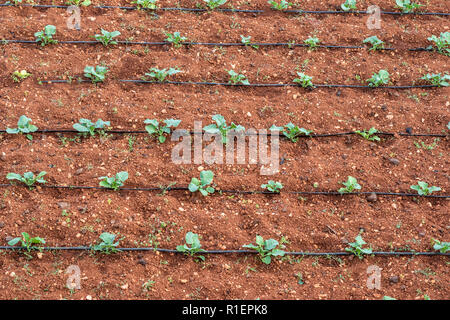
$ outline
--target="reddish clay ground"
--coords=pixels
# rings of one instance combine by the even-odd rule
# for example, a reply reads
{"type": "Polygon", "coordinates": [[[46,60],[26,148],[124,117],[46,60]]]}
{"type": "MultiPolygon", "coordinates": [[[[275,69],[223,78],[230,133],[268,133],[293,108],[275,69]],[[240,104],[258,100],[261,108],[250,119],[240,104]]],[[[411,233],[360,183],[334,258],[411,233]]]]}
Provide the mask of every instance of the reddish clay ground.
{"type": "MultiPolygon", "coordinates": [[[[163,12],[157,17],[137,11],[82,9],[82,31],[73,31],[66,28],[67,15],[63,9],[0,8],[0,39],[34,39],[33,34],[48,24],[56,25],[58,40],[88,40],[101,29],[121,31],[121,39],[140,41],[163,41],[163,31],[178,31],[193,41],[240,42],[240,35],[251,35],[254,41],[269,42],[301,41],[314,34],[324,43],[358,45],[368,36],[375,35],[400,50],[370,53],[364,50],[336,50],[275,47],[261,49],[193,46],[188,48],[128,46],[103,47],[99,45],[55,45],[43,48],[33,45],[14,44],[0,45],[0,129],[14,127],[20,115],[27,114],[40,129],[69,128],[81,118],[109,120],[114,129],[144,130],[143,120],[174,118],[182,120],[180,127],[192,129],[195,119],[211,124],[211,116],[220,113],[229,121],[251,128],[266,128],[291,122],[319,133],[348,131],[376,127],[379,131],[404,132],[407,126],[420,133],[443,133],[450,118],[449,88],[401,90],[316,89],[310,92],[300,88],[245,88],[119,84],[116,79],[138,79],[151,67],[177,67],[184,71],[172,79],[191,81],[228,81],[226,71],[232,68],[244,74],[254,83],[290,83],[299,70],[311,75],[317,83],[358,84],[380,69],[389,70],[394,85],[409,84],[427,73],[443,73],[448,67],[448,57],[431,52],[407,52],[406,48],[429,46],[427,37],[449,30],[448,17],[382,16],[382,30],[367,30],[364,15],[290,15],[271,11],[258,15],[211,12],[202,14],[163,12]],[[82,76],[85,65],[108,65],[110,71],[104,84],[96,86],[86,83],[39,85],[38,81],[82,76]],[[11,80],[12,72],[25,69],[34,75],[18,85],[11,80]]],[[[255,235],[278,239],[284,236],[289,242],[286,246],[291,251],[342,251],[362,229],[364,238],[376,251],[403,250],[431,251],[430,238],[449,241],[448,201],[380,196],[376,202],[369,202],[363,197],[317,197],[298,198],[292,195],[267,196],[261,195],[202,197],[179,191],[161,195],[145,192],[71,191],[12,187],[2,189],[0,201],[0,246],[23,231],[45,238],[49,246],[73,246],[94,244],[102,232],[112,232],[122,237],[121,246],[155,246],[173,248],[182,243],[187,230],[199,233],[204,249],[239,249],[242,245],[254,242],[255,235]]],[[[183,256],[157,253],[124,253],[108,256],[69,252],[47,252],[30,260],[22,254],[2,251],[0,257],[0,299],[11,299],[143,299],[379,299],[385,295],[401,299],[449,299],[448,257],[369,257],[363,260],[346,257],[338,259],[324,258],[283,259],[266,266],[255,257],[242,255],[208,256],[204,264],[183,256]],[[76,264],[82,271],[82,289],[71,293],[66,287],[66,267],[76,264]],[[380,290],[366,289],[366,268],[371,265],[382,267],[382,286],[380,290]],[[143,283],[155,280],[153,288],[144,291],[143,283]],[[304,285],[297,284],[297,273],[302,273],[304,285]]],[[[375,144],[353,136],[301,140],[295,144],[282,140],[280,150],[284,160],[279,174],[270,177],[260,176],[257,165],[201,165],[215,173],[214,183],[222,189],[256,190],[269,179],[281,181],[286,190],[337,190],[349,175],[356,176],[364,191],[403,192],[420,180],[442,187],[441,194],[449,194],[449,139],[441,137],[433,150],[418,149],[413,142],[434,143],[434,138],[392,137],[375,144]],[[390,158],[399,159],[399,165],[391,163],[390,158]]],[[[131,151],[128,135],[112,135],[105,139],[96,138],[64,143],[64,137],[53,134],[35,134],[32,143],[23,136],[0,135],[0,184],[7,183],[5,176],[8,172],[47,171],[48,184],[97,186],[98,177],[128,170],[130,176],[126,186],[187,185],[192,177],[198,175],[198,165],[173,165],[170,159],[174,141],[160,145],[146,135],[137,135],[131,151]]],[[[342,1],[302,1],[301,9],[335,9],[342,1]]],[[[450,12],[449,2],[429,0],[425,11],[450,12]]],[[[228,1],[240,8],[269,8],[265,0],[250,4],[228,1]]],[[[374,3],[392,12],[394,1],[363,2],[360,9],[374,3]]],[[[177,1],[183,7],[193,7],[192,1],[177,1]]],[[[128,1],[111,1],[107,4],[128,5],[128,1]]],[[[165,7],[177,5],[172,1],[161,1],[165,7]]],[[[56,4],[64,1],[41,1],[42,4],[56,4]]]]}

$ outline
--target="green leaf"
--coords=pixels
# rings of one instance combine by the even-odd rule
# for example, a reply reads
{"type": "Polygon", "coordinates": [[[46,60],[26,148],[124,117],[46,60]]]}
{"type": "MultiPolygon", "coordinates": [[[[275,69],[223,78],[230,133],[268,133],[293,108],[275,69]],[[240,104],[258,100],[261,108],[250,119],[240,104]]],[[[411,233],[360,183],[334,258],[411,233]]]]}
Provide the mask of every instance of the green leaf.
{"type": "Polygon", "coordinates": [[[10,246],[14,246],[22,240],[20,239],[22,238],[18,237],[16,238],[15,238],[9,241],[8,244],[10,246]]]}

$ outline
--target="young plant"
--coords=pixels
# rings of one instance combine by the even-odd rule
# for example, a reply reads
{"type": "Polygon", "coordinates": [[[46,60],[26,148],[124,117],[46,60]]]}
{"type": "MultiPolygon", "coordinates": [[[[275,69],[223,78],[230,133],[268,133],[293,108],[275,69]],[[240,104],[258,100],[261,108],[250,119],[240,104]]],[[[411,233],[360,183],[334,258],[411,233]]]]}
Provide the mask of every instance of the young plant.
{"type": "Polygon", "coordinates": [[[356,10],[356,0],[346,0],[345,3],[341,4],[341,9],[345,11],[356,10]]]}
{"type": "Polygon", "coordinates": [[[450,80],[450,75],[446,74],[445,73],[442,77],[441,73],[438,74],[427,74],[425,75],[421,78],[419,79],[429,82],[433,85],[441,87],[447,87],[449,86],[449,82],[446,82],[450,80]]]}
{"type": "Polygon", "coordinates": [[[269,131],[278,131],[282,132],[284,136],[294,143],[298,141],[300,135],[310,136],[312,132],[311,130],[308,130],[304,128],[300,128],[292,123],[288,123],[283,127],[279,127],[274,125],[273,124],[269,131]]]}
{"type": "Polygon", "coordinates": [[[350,247],[345,248],[346,251],[352,253],[360,259],[364,259],[364,255],[372,254],[372,252],[373,252],[371,247],[367,248],[363,248],[363,246],[367,244],[362,238],[360,234],[355,238],[355,242],[351,243],[348,243],[350,247]]]}
{"type": "Polygon", "coordinates": [[[234,70],[228,70],[228,73],[230,77],[230,79],[228,83],[235,85],[239,84],[240,83],[245,85],[249,85],[250,84],[248,80],[245,75],[236,73],[234,70]]]}
{"type": "MultiPolygon", "coordinates": [[[[450,32],[443,32],[445,33],[441,33],[439,39],[437,36],[433,35],[432,36],[428,38],[428,40],[434,42],[435,45],[438,52],[447,56],[450,56],[450,32]]],[[[432,49],[432,46],[431,46],[426,49],[432,49]]]]}
{"type": "Polygon", "coordinates": [[[45,46],[49,44],[53,44],[57,43],[57,40],[54,40],[53,37],[56,33],[56,27],[52,25],[48,25],[46,26],[45,26],[43,31],[36,32],[34,35],[36,38],[36,42],[41,42],[41,46],[45,46]]]}
{"type": "Polygon", "coordinates": [[[68,5],[85,6],[86,6],[86,7],[91,5],[91,1],[89,0],[69,0],[65,3],[68,5]]]}
{"type": "Polygon", "coordinates": [[[33,172],[25,172],[22,177],[20,174],[12,173],[8,173],[6,177],[9,180],[17,180],[23,183],[29,187],[31,189],[36,183],[40,183],[44,184],[48,181],[43,180],[43,176],[47,174],[45,171],[41,171],[36,177],[33,172]]]}
{"type": "Polygon", "coordinates": [[[113,39],[121,34],[119,31],[117,31],[109,32],[105,30],[101,29],[101,34],[96,34],[94,37],[97,41],[102,43],[105,47],[111,44],[115,46],[118,42],[113,39]]]}
{"type": "Polygon", "coordinates": [[[210,186],[212,183],[214,176],[213,172],[208,170],[209,171],[201,171],[200,174],[200,180],[196,178],[192,178],[192,179],[188,187],[189,191],[193,193],[199,191],[203,196],[207,196],[215,192],[214,188],[210,186]]]}
{"type": "Polygon", "coordinates": [[[376,36],[372,36],[367,38],[363,41],[363,44],[369,44],[373,47],[369,48],[369,51],[373,51],[380,50],[385,48],[384,45],[385,43],[376,36]]]}
{"type": "Polygon", "coordinates": [[[115,242],[116,235],[110,233],[104,232],[99,237],[101,241],[96,245],[92,246],[92,250],[101,252],[107,254],[116,253],[120,251],[117,248],[119,244],[120,239],[115,242]]]}
{"type": "Polygon", "coordinates": [[[259,253],[259,257],[264,264],[270,264],[272,260],[272,257],[283,257],[286,253],[282,250],[277,248],[279,245],[279,241],[272,239],[264,240],[261,236],[257,235],[256,238],[256,244],[251,244],[245,245],[242,247],[255,250],[259,253]]]}
{"type": "Polygon", "coordinates": [[[390,77],[389,72],[385,70],[381,70],[377,73],[373,73],[373,76],[365,81],[368,82],[369,82],[369,86],[372,87],[378,87],[382,85],[386,85],[389,83],[390,77]]]}
{"type": "Polygon", "coordinates": [[[397,7],[401,9],[403,13],[408,13],[412,12],[417,9],[418,9],[423,6],[422,4],[411,2],[411,0],[396,0],[396,3],[397,7]]]}
{"type": "Polygon", "coordinates": [[[306,88],[313,88],[314,86],[312,82],[312,77],[300,72],[296,72],[299,77],[294,79],[293,82],[296,83],[300,84],[301,87],[306,88]]]}
{"type": "Polygon", "coordinates": [[[229,131],[233,130],[236,132],[246,131],[245,130],[244,126],[233,124],[232,122],[230,126],[227,126],[226,121],[222,115],[218,114],[212,117],[212,120],[216,122],[216,124],[212,124],[207,126],[203,128],[204,131],[208,133],[215,134],[220,133],[222,138],[222,141],[225,145],[228,141],[227,137],[229,131]]]}
{"type": "Polygon", "coordinates": [[[360,190],[361,188],[362,187],[358,184],[357,179],[351,176],[348,176],[348,180],[347,181],[342,183],[345,187],[346,188],[341,188],[337,191],[342,194],[354,192],[354,190],[360,190]]]}
{"type": "Polygon", "coordinates": [[[416,185],[412,185],[410,188],[413,190],[417,191],[419,195],[426,195],[424,196],[430,195],[434,192],[437,191],[441,191],[441,188],[439,187],[433,186],[429,186],[428,183],[422,181],[418,181],[418,184],[416,185]]]}
{"type": "Polygon", "coordinates": [[[185,254],[199,259],[203,261],[205,261],[205,257],[202,255],[196,255],[199,253],[206,252],[205,250],[201,249],[201,244],[199,238],[200,237],[196,234],[191,232],[187,232],[185,236],[185,240],[186,244],[177,246],[176,250],[185,254]]]}
{"type": "Polygon", "coordinates": [[[32,74],[27,72],[26,70],[23,70],[19,71],[14,71],[12,75],[12,78],[14,82],[20,82],[31,76],[32,74]]]}
{"type": "Polygon", "coordinates": [[[103,180],[98,184],[102,187],[110,189],[116,191],[121,187],[125,184],[124,183],[128,178],[128,172],[123,171],[116,174],[115,177],[109,177],[105,176],[98,179],[103,180]]]}
{"type": "Polygon", "coordinates": [[[157,9],[157,3],[156,5],[157,0],[137,0],[130,2],[133,4],[137,4],[135,5],[139,8],[137,9],[148,9],[153,10],[157,9]]]}
{"type": "Polygon", "coordinates": [[[149,68],[149,73],[145,73],[145,76],[153,78],[160,82],[164,82],[167,77],[181,72],[181,70],[175,69],[174,68],[166,69],[151,68],[150,70],[149,68]]]}
{"type": "Polygon", "coordinates": [[[308,48],[314,49],[319,45],[320,41],[317,37],[309,37],[308,39],[304,40],[304,43],[310,47],[308,48]]]}
{"type": "Polygon", "coordinates": [[[25,134],[28,139],[30,140],[34,139],[30,133],[36,132],[38,130],[37,126],[31,124],[32,120],[24,115],[22,115],[19,119],[17,124],[18,128],[7,128],[6,131],[9,134],[25,134]]]}
{"type": "Polygon", "coordinates": [[[107,127],[111,125],[109,121],[103,121],[102,119],[98,119],[96,123],[91,122],[89,119],[81,119],[78,121],[80,122],[73,125],[73,128],[82,134],[82,135],[87,136],[87,135],[94,136],[97,130],[104,130],[106,126],[107,127]]]}
{"type": "Polygon", "coordinates": [[[246,37],[242,35],[240,35],[241,39],[241,41],[247,48],[250,44],[252,48],[257,49],[260,47],[256,45],[251,45],[251,40],[251,36],[248,36],[246,37]]]}
{"type": "Polygon", "coordinates": [[[170,134],[171,132],[171,128],[175,128],[180,124],[181,120],[169,119],[164,120],[165,125],[160,124],[157,120],[154,119],[150,120],[151,119],[147,119],[143,122],[148,125],[145,128],[148,133],[152,136],[154,136],[158,138],[159,143],[163,143],[167,140],[165,134],[170,134]]]}
{"type": "Polygon", "coordinates": [[[205,2],[209,9],[213,10],[218,7],[226,3],[228,1],[226,0],[202,0],[205,2]]]}
{"type": "Polygon", "coordinates": [[[276,182],[272,180],[269,180],[267,184],[262,184],[261,187],[262,189],[266,189],[271,192],[274,193],[280,193],[281,189],[283,188],[283,186],[281,182],[276,182]]]}
{"type": "Polygon", "coordinates": [[[292,3],[288,2],[284,0],[282,0],[279,2],[271,0],[267,2],[272,6],[272,9],[279,10],[285,10],[289,8],[289,6],[292,6],[292,3]]]}
{"type": "Polygon", "coordinates": [[[97,65],[95,68],[92,66],[86,66],[84,70],[84,76],[91,79],[92,83],[97,84],[95,83],[102,82],[105,80],[106,73],[109,71],[107,67],[97,65]]]}
{"type": "Polygon", "coordinates": [[[31,250],[42,250],[42,248],[37,247],[34,245],[44,244],[46,243],[44,239],[40,237],[30,237],[29,233],[23,232],[22,233],[22,237],[17,237],[9,241],[8,244],[10,246],[16,246],[19,242],[21,247],[27,250],[27,252],[31,252],[31,250]]]}
{"type": "Polygon", "coordinates": [[[167,35],[166,41],[172,43],[176,49],[182,46],[182,43],[187,41],[188,39],[187,37],[181,36],[179,32],[176,32],[172,33],[165,33],[166,37],[167,35]]]}
{"type": "Polygon", "coordinates": [[[435,239],[432,239],[433,249],[442,253],[447,253],[450,249],[450,242],[441,242],[435,239]]]}
{"type": "Polygon", "coordinates": [[[373,127],[368,130],[369,131],[365,130],[364,131],[356,130],[355,133],[356,133],[363,137],[365,139],[369,141],[378,141],[382,140],[377,136],[375,134],[379,131],[373,127]]]}

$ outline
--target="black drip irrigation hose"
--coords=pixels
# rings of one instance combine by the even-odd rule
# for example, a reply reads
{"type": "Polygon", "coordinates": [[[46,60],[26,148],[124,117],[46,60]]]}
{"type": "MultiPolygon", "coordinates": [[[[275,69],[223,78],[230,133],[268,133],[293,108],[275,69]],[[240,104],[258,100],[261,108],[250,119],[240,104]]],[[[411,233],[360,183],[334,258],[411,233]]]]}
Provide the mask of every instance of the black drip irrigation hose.
{"type": "MultiPolygon", "coordinates": [[[[314,191],[310,192],[306,191],[283,191],[282,194],[302,195],[340,196],[354,196],[375,194],[378,196],[387,196],[410,197],[437,199],[445,199],[450,198],[450,195],[423,195],[408,193],[375,192],[359,192],[341,193],[333,191],[314,191]]],[[[163,192],[178,191],[189,191],[189,187],[143,187],[127,188],[122,187],[117,190],[120,191],[129,191],[133,192],[142,191],[152,192],[157,191],[163,192]]],[[[71,185],[67,186],[57,185],[39,185],[40,188],[47,189],[83,190],[93,190],[112,191],[112,189],[96,186],[79,186],[71,185]]],[[[278,195],[278,193],[267,191],[256,191],[216,189],[216,193],[239,194],[254,195],[258,194],[267,195],[278,195]]],[[[29,188],[26,185],[0,184],[0,188],[16,187],[29,188]]]]}
{"type": "MultiPolygon", "coordinates": [[[[119,79],[118,82],[126,83],[149,84],[161,85],[165,84],[180,85],[195,85],[216,86],[239,87],[302,87],[301,85],[293,83],[292,84],[286,83],[269,83],[247,84],[238,83],[238,84],[215,82],[203,82],[181,81],[165,81],[161,82],[131,79],[119,79]]],[[[377,86],[379,87],[372,86],[356,85],[334,84],[314,84],[313,88],[305,88],[310,90],[314,88],[344,88],[365,89],[404,89],[427,88],[440,88],[440,85],[415,85],[393,86],[377,86]]],[[[40,84],[60,84],[77,82],[80,83],[91,83],[91,81],[82,79],[74,80],[56,80],[41,80],[40,84]]]]}
{"type": "MultiPolygon", "coordinates": [[[[279,46],[292,47],[298,47],[311,48],[309,45],[300,43],[289,43],[285,42],[265,43],[225,43],[203,42],[181,42],[180,45],[190,46],[191,45],[228,47],[250,47],[255,46],[268,47],[272,46],[275,47],[279,46]]],[[[121,41],[117,40],[117,45],[140,45],[157,46],[172,45],[172,43],[167,41],[154,42],[138,41],[121,41]]],[[[341,45],[318,45],[313,48],[345,49],[367,49],[368,47],[363,46],[341,45]]],[[[7,39],[0,39],[0,44],[18,43],[21,44],[40,44],[35,40],[7,39]]],[[[58,41],[57,44],[83,44],[98,45],[102,42],[96,41],[76,40],[58,41]]],[[[409,48],[405,50],[417,52],[420,51],[426,51],[430,52],[434,51],[433,48],[427,48],[420,47],[416,48],[409,48]]],[[[390,48],[379,48],[378,51],[389,51],[402,50],[398,48],[388,47],[390,48]]]]}
{"type": "MultiPolygon", "coordinates": [[[[377,135],[393,136],[398,135],[404,137],[437,137],[444,138],[448,136],[447,134],[438,134],[434,133],[430,134],[426,133],[403,133],[381,132],[376,132],[377,135]]],[[[357,135],[358,133],[354,131],[348,131],[350,132],[332,133],[315,134],[305,135],[299,135],[294,138],[316,138],[335,137],[351,135],[357,135]]],[[[72,129],[45,129],[41,130],[38,130],[32,133],[54,133],[58,134],[71,133],[80,134],[80,132],[76,130],[72,129]]],[[[106,130],[105,133],[110,134],[148,134],[148,132],[143,130],[106,130]]],[[[253,133],[245,133],[244,136],[255,136],[253,135],[262,136],[271,136],[270,133],[263,134],[259,133],[251,134],[253,133]]],[[[199,132],[189,131],[185,130],[191,135],[199,135],[208,134],[205,132],[199,132]]],[[[7,130],[0,130],[0,133],[7,133],[7,130]]],[[[283,135],[279,134],[281,138],[288,139],[283,135]]]]}
{"type": "MultiPolygon", "coordinates": [[[[198,12],[209,12],[212,10],[199,8],[175,8],[171,7],[151,9],[139,8],[135,6],[92,6],[93,9],[109,9],[132,10],[145,10],[154,12],[161,11],[175,11],[198,12]]],[[[273,11],[285,13],[304,14],[371,14],[366,11],[356,10],[352,11],[330,10],[303,10],[299,9],[295,10],[272,10],[273,11]]],[[[422,15],[445,16],[449,16],[450,13],[436,12],[400,12],[380,11],[381,14],[402,16],[409,15],[422,15]]],[[[244,13],[264,13],[270,10],[233,9],[217,8],[213,11],[223,12],[244,13]]],[[[21,4],[17,6],[41,8],[61,8],[66,9],[70,6],[64,5],[48,5],[26,4],[21,4]]],[[[0,4],[0,7],[12,7],[18,5],[10,4],[0,4]]]]}
{"type": "MultiPolygon", "coordinates": [[[[377,252],[373,252],[367,255],[380,256],[449,256],[450,253],[434,252],[396,251],[381,251],[377,252]]],[[[114,250],[125,252],[157,252],[168,253],[183,254],[185,253],[172,249],[146,247],[141,247],[131,248],[117,248],[114,250]]],[[[354,253],[346,252],[310,252],[307,251],[303,252],[285,252],[285,255],[298,256],[352,256],[354,253]]],[[[78,247],[35,247],[31,250],[54,251],[92,251],[92,247],[88,246],[80,246],[78,247]]],[[[258,254],[258,252],[253,250],[206,250],[198,253],[201,254],[217,255],[222,254],[258,254]]],[[[27,248],[7,246],[0,246],[0,250],[21,251],[27,250],[27,248]]]]}

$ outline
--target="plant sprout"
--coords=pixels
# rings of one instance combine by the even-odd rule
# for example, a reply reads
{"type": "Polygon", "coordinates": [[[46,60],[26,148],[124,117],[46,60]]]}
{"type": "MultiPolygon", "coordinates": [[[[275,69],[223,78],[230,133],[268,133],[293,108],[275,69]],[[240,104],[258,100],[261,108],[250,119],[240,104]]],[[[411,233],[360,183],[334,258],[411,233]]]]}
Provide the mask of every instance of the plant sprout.
{"type": "Polygon", "coordinates": [[[282,257],[286,254],[283,250],[276,248],[279,246],[279,242],[277,240],[271,239],[264,240],[262,236],[256,235],[256,244],[251,244],[245,245],[242,247],[255,250],[259,253],[259,257],[264,264],[270,264],[272,260],[272,257],[282,257]]]}
{"type": "Polygon", "coordinates": [[[165,134],[170,134],[171,132],[171,128],[176,128],[181,122],[181,120],[169,119],[164,120],[165,125],[161,124],[156,120],[155,119],[149,120],[151,119],[147,119],[143,122],[148,125],[145,128],[148,133],[152,136],[154,136],[158,138],[159,143],[164,143],[166,140],[165,134]]]}
{"type": "Polygon", "coordinates": [[[200,174],[200,179],[194,178],[192,178],[191,182],[188,187],[189,191],[193,193],[199,191],[203,196],[207,196],[215,192],[214,188],[210,186],[212,183],[214,177],[214,173],[213,172],[208,170],[209,171],[201,171],[200,174]]]}
{"type": "Polygon", "coordinates": [[[36,42],[41,42],[41,46],[45,46],[49,44],[53,44],[57,43],[57,40],[53,39],[53,37],[56,33],[56,27],[53,25],[48,25],[46,26],[45,26],[43,31],[36,32],[34,35],[36,38],[36,42]]]}
{"type": "Polygon", "coordinates": [[[216,122],[217,123],[213,124],[203,127],[205,128],[202,129],[208,133],[215,134],[221,134],[222,140],[222,141],[225,145],[228,141],[227,137],[229,132],[229,131],[233,130],[236,132],[241,132],[246,130],[243,126],[232,123],[228,127],[225,119],[222,115],[218,114],[212,117],[212,120],[216,122]]]}
{"type": "Polygon", "coordinates": [[[262,189],[266,189],[271,192],[274,193],[280,193],[281,189],[283,188],[283,186],[281,182],[276,182],[272,180],[269,180],[267,184],[262,184],[261,187],[262,189]]]}
{"type": "Polygon", "coordinates": [[[36,126],[31,124],[32,120],[24,115],[22,115],[19,119],[17,124],[18,128],[7,128],[6,131],[9,134],[25,134],[28,139],[30,140],[34,139],[30,133],[36,132],[38,129],[36,126]]]}
{"type": "Polygon", "coordinates": [[[362,238],[360,234],[355,238],[355,242],[351,243],[348,243],[350,247],[345,248],[346,251],[352,253],[360,259],[364,259],[364,255],[372,254],[372,249],[371,247],[367,248],[363,248],[363,246],[367,244],[362,238]]]}
{"type": "Polygon", "coordinates": [[[39,174],[35,176],[35,174],[31,172],[25,172],[22,177],[20,174],[12,173],[8,173],[6,177],[9,180],[17,180],[23,183],[29,187],[31,189],[37,183],[45,184],[46,182],[43,178],[43,176],[47,174],[45,171],[43,171],[39,173],[39,174]]]}
{"type": "Polygon", "coordinates": [[[358,184],[357,179],[351,176],[348,176],[348,180],[347,181],[342,183],[345,187],[346,188],[341,188],[337,191],[342,194],[354,192],[354,190],[360,190],[361,188],[362,187],[358,184]]]}
{"type": "Polygon", "coordinates": [[[125,184],[124,183],[128,178],[128,172],[123,171],[116,174],[115,177],[109,177],[105,176],[98,179],[103,180],[98,184],[102,187],[110,189],[116,191],[121,187],[125,184]]]}
{"type": "Polygon", "coordinates": [[[85,136],[90,135],[90,136],[94,136],[97,130],[102,130],[111,125],[109,121],[104,121],[101,119],[99,119],[94,123],[88,119],[81,119],[78,121],[80,122],[73,125],[73,128],[83,135],[85,136]]]}
{"type": "Polygon", "coordinates": [[[185,236],[185,240],[186,244],[177,246],[176,250],[185,254],[202,260],[203,261],[205,261],[205,257],[202,255],[195,256],[199,253],[206,252],[205,250],[201,249],[201,244],[199,238],[200,237],[196,234],[191,232],[187,232],[185,236]]]}
{"type": "Polygon", "coordinates": [[[412,185],[410,188],[413,190],[417,191],[419,195],[423,195],[425,196],[430,195],[434,192],[437,191],[441,191],[441,188],[439,187],[433,186],[429,186],[428,183],[422,181],[418,181],[418,184],[416,185],[412,185]]]}

